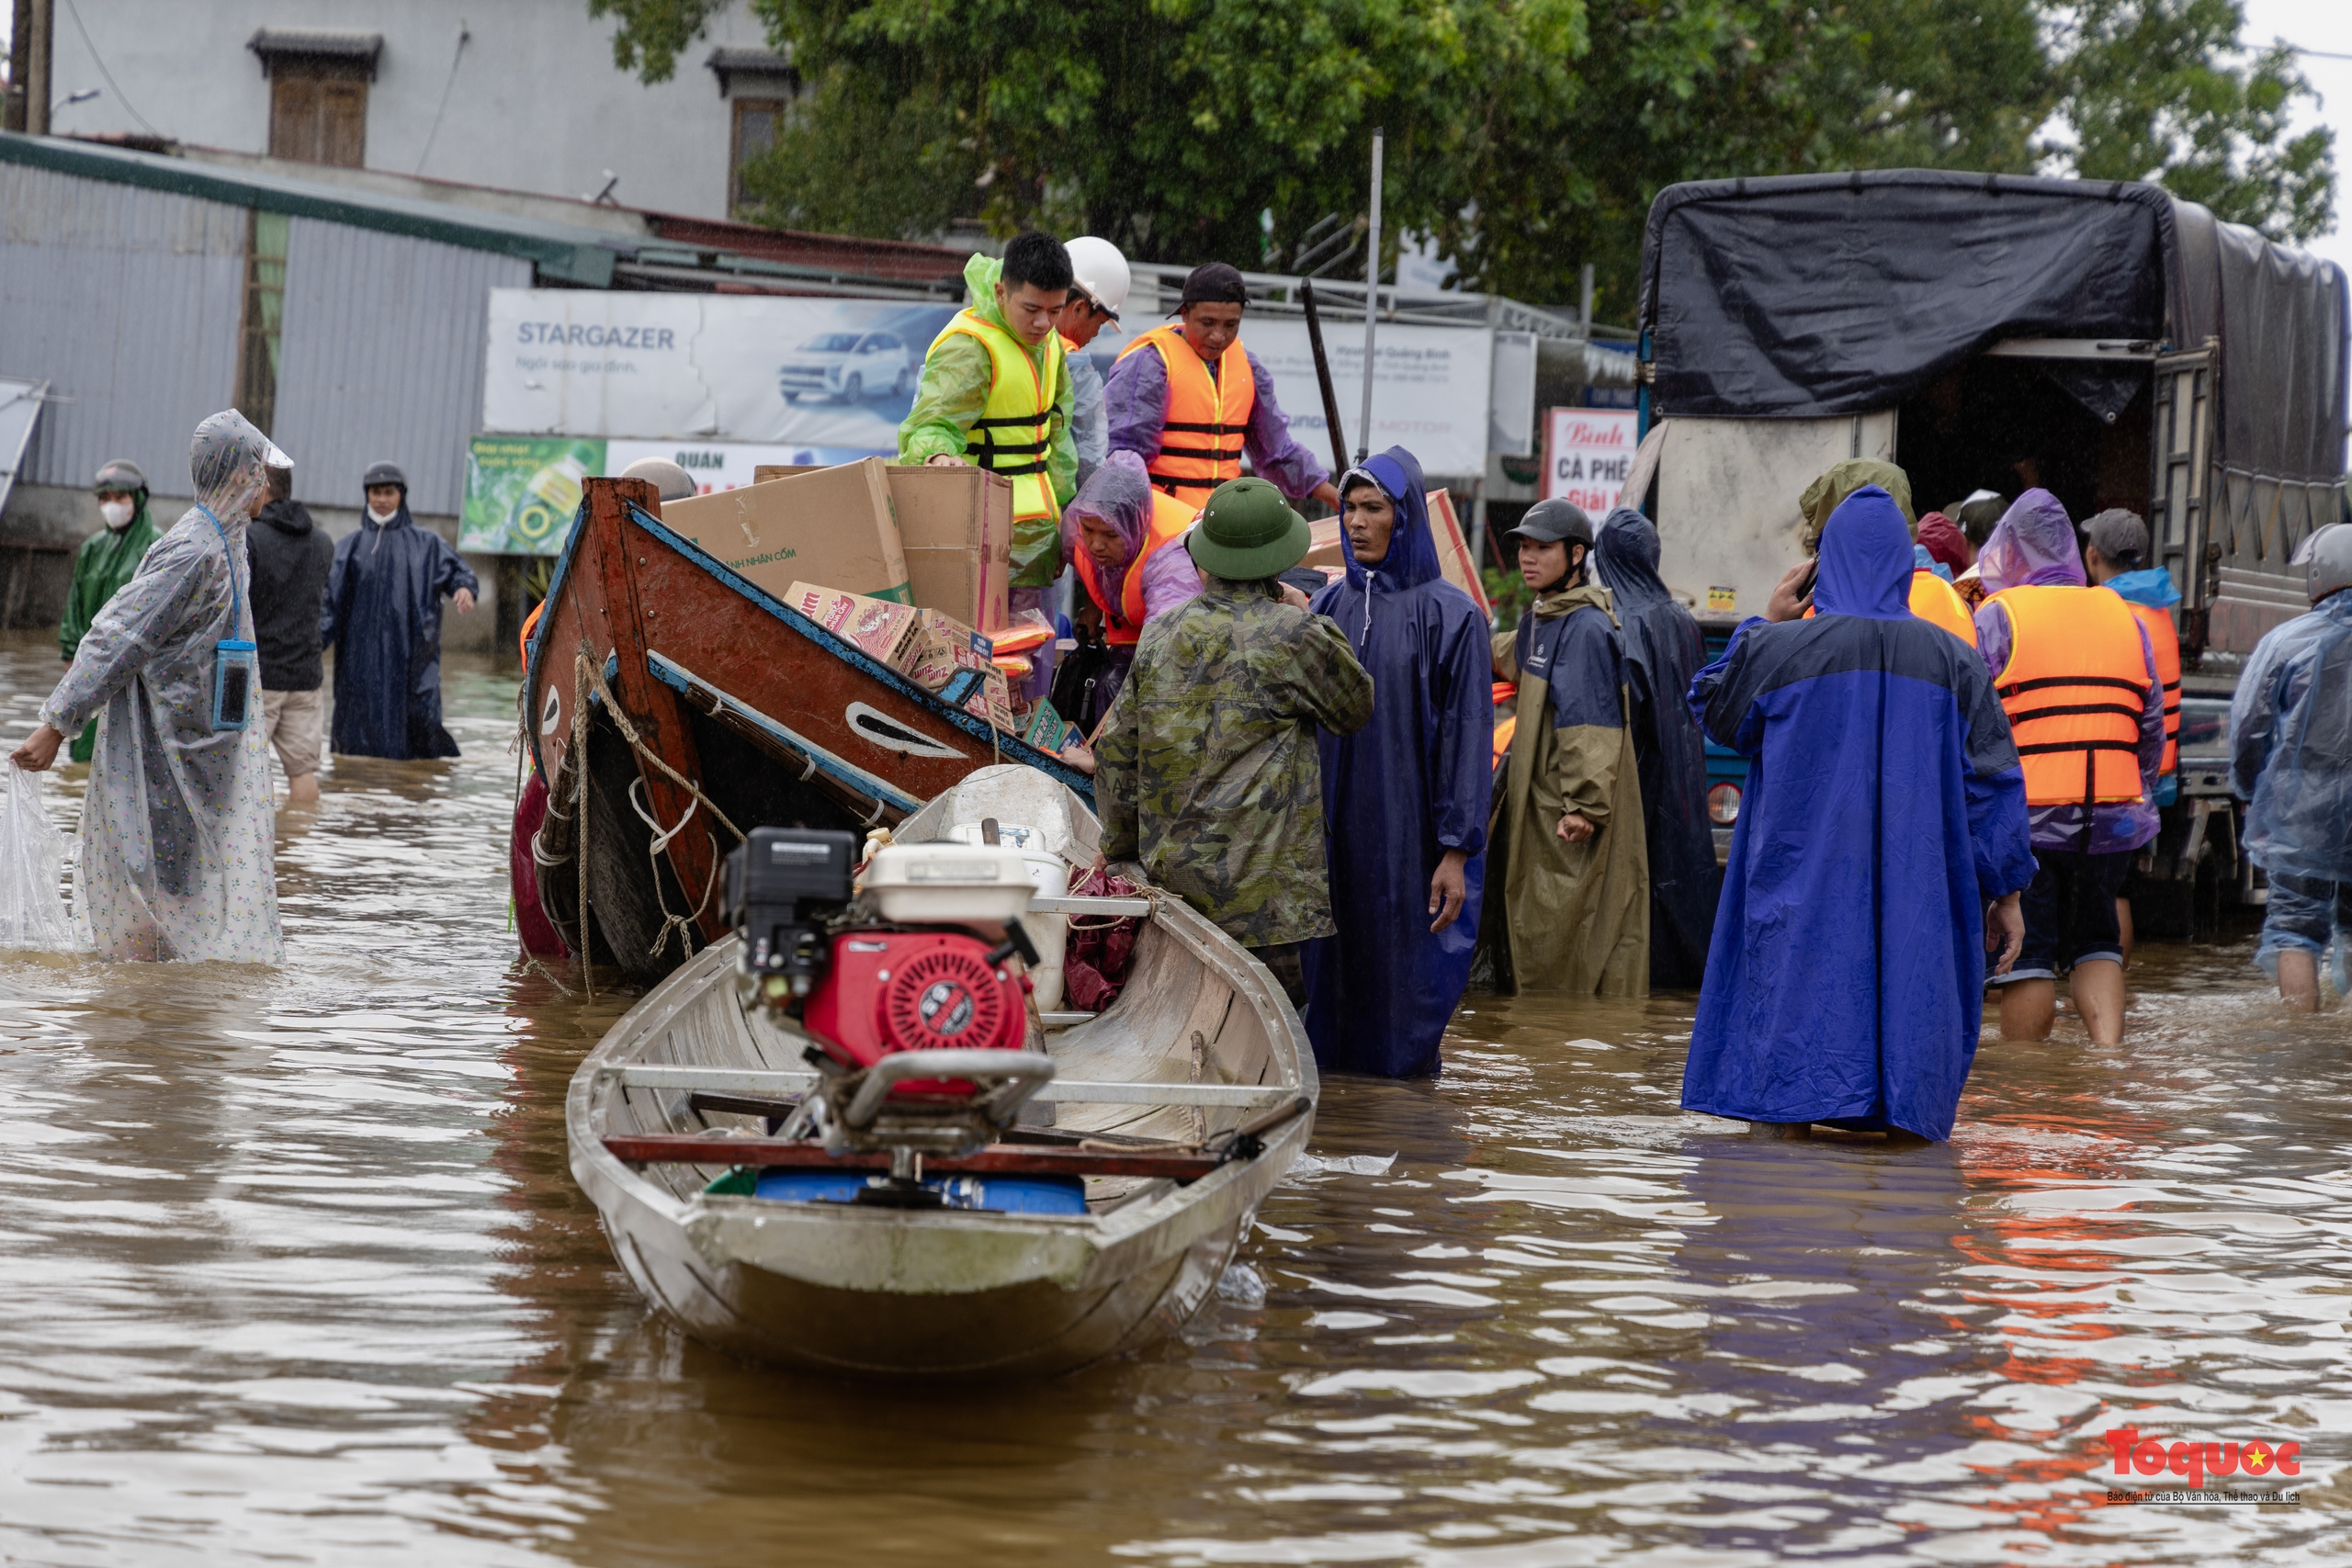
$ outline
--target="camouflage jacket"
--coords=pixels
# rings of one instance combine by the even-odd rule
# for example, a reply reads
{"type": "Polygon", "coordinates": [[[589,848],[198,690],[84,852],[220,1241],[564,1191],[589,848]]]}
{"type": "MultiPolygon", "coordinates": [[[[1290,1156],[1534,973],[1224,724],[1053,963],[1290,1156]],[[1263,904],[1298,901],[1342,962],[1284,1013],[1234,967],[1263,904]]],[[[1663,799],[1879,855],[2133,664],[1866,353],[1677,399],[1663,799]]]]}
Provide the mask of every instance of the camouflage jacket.
{"type": "Polygon", "coordinates": [[[1333,623],[1282,603],[1272,581],[1241,582],[1208,576],[1203,594],[1150,620],[1143,629],[1132,668],[1095,742],[1102,850],[1112,859],[1138,861],[1152,882],[1182,897],[1246,946],[1262,947],[1332,934],[1317,727],[1345,735],[1361,728],[1373,714],[1373,682],[1333,623]]]}

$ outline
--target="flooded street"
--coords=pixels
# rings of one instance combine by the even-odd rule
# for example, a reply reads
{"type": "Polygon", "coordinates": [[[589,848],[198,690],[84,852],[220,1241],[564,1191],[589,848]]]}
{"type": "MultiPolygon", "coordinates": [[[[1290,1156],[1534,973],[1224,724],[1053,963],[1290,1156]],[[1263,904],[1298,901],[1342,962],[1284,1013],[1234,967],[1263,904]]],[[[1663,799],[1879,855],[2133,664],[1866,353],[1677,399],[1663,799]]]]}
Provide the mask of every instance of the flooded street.
{"type": "MultiPolygon", "coordinates": [[[[514,681],[477,660],[447,670],[455,763],[336,763],[318,809],[279,818],[284,970],[8,956],[0,978],[0,1562],[39,1564],[287,1562],[336,1564],[1329,1563],[1532,1568],[1568,1564],[2352,1562],[2352,1012],[2289,1019],[2249,964],[2250,932],[2215,948],[2144,948],[2124,1046],[2093,1049],[2067,1019],[2052,1046],[1984,1049],[1952,1145],[1896,1153],[1854,1143],[1766,1144],[1675,1108],[1692,998],[1611,1006],[1471,998],[1439,1084],[1328,1081],[1309,1169],[1277,1190],[1238,1268],[1180,1342],[1049,1384],[922,1392],[819,1382],[729,1361],[686,1340],[640,1304],[567,1170],[560,1102],[573,1066],[630,998],[576,996],[515,961],[505,888],[514,681]],[[2300,1507],[2108,1506],[2109,1427],[2162,1438],[2304,1444],[2300,1507]]],[[[54,643],[20,634],[0,654],[0,710],[12,746],[60,671],[54,643]]],[[[67,770],[50,800],[70,820],[82,771],[67,770]]]]}

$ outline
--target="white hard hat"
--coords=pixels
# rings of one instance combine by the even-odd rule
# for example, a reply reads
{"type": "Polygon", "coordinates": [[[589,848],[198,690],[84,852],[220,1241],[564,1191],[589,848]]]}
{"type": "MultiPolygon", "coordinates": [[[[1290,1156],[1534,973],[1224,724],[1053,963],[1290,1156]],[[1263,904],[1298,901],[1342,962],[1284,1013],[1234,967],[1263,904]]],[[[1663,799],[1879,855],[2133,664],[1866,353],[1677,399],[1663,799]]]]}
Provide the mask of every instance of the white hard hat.
{"type": "Polygon", "coordinates": [[[1066,248],[1071,263],[1076,286],[1116,321],[1131,288],[1131,271],[1122,253],[1106,240],[1089,235],[1068,242],[1066,248]]]}

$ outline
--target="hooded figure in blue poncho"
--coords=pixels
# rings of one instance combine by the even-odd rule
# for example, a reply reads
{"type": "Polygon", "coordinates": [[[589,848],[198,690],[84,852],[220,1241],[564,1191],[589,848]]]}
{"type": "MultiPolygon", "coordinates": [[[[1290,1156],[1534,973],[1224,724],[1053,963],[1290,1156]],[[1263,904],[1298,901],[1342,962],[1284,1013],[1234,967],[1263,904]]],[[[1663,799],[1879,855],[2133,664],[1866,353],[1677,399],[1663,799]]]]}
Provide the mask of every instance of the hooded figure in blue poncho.
{"type": "Polygon", "coordinates": [[[1592,557],[1596,573],[1610,593],[1623,644],[1628,707],[1641,787],[1650,892],[1650,978],[1653,987],[1691,988],[1702,979],[1713,928],[1720,881],[1705,801],[1708,787],[1703,743],[1686,700],[1690,682],[1706,661],[1702,632],[1690,611],[1674,599],[1657,572],[1661,544],[1655,525],[1638,511],[1623,507],[1611,511],[1597,536],[1592,557]]]}
{"type": "Polygon", "coordinates": [[[415,525],[408,509],[406,479],[395,466],[378,462],[364,476],[368,502],[359,528],[336,543],[320,625],[322,645],[335,651],[331,750],[336,754],[393,759],[455,758],[459,749],[442,723],[440,650],[442,600],[453,596],[461,615],[472,610],[478,580],[455,549],[438,535],[415,525]]]}
{"type": "Polygon", "coordinates": [[[1912,615],[1906,604],[1914,557],[1904,516],[1884,490],[1868,485],[1839,504],[1822,534],[1814,618],[1772,624],[1751,617],[1691,685],[1690,701],[1707,736],[1751,759],[1686,1068],[1683,1107],[1797,1133],[1812,1122],[1948,1138],[1979,1036],[1985,966],[1985,904],[1993,902],[2006,972],[2024,935],[2018,897],[2035,875],[2022,776],[2007,721],[1983,661],[1966,644],[1912,615]]]}
{"type": "Polygon", "coordinates": [[[1421,468],[1410,451],[1395,446],[1343,477],[1341,491],[1346,576],[1316,594],[1311,607],[1337,623],[1374,682],[1373,718],[1351,735],[1319,734],[1332,908],[1339,933],[1308,946],[1306,1028],[1320,1067],[1401,1077],[1436,1074],[1442,1033],[1466,985],[1477,932],[1491,779],[1492,709],[1487,625],[1467,595],[1443,580],[1429,518],[1421,468]]]}

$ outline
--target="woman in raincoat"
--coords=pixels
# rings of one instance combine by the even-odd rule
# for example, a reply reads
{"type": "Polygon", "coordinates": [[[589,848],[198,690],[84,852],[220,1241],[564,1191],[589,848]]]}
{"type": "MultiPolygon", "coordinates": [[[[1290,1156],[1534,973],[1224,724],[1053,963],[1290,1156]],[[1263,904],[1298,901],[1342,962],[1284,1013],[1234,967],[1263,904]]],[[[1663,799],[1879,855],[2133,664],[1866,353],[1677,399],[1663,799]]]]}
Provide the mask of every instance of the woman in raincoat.
{"type": "Polygon", "coordinates": [[[1610,512],[1593,547],[1594,571],[1610,593],[1623,643],[1630,716],[1642,795],[1651,897],[1650,977],[1653,987],[1696,988],[1703,976],[1720,883],[1705,800],[1708,786],[1703,742],[1686,702],[1690,682],[1706,661],[1703,636],[1694,617],[1672,595],[1657,574],[1661,544],[1655,525],[1638,511],[1621,507],[1610,512]]]}
{"type": "MultiPolygon", "coordinates": [[[[137,574],[97,612],[65,677],[40,710],[40,727],[15,754],[17,764],[35,772],[51,766],[63,736],[97,718],[97,741],[83,813],[74,908],[78,937],[105,956],[120,959],[277,963],[283,954],[274,882],[274,816],[267,750],[259,725],[215,728],[215,671],[221,642],[253,643],[245,529],[266,491],[266,468],[293,464],[240,413],[231,410],[206,419],[196,430],[190,466],[197,504],[150,548],[137,574]]],[[[252,709],[260,707],[257,679],[246,694],[252,709]]]]}
{"type": "Polygon", "coordinates": [[[1637,761],[1627,720],[1625,647],[1606,590],[1590,581],[1587,559],[1594,536],[1587,515],[1564,499],[1539,502],[1506,537],[1517,541],[1523,576],[1537,596],[1514,633],[1495,634],[1491,646],[1494,677],[1517,682],[1519,720],[1500,778],[1492,827],[1498,906],[1486,915],[1498,991],[1563,991],[1585,995],[1645,996],[1649,985],[1647,852],[1637,761]]]}
{"type": "Polygon", "coordinates": [[[1466,985],[1476,942],[1491,782],[1492,706],[1487,624],[1468,596],[1442,577],[1419,461],[1401,446],[1371,459],[1341,479],[1345,577],[1317,592],[1311,607],[1338,625],[1374,683],[1371,720],[1348,736],[1318,733],[1335,935],[1308,944],[1306,1029],[1320,1067],[1396,1077],[1430,1076],[1440,1070],[1440,1041],[1466,985]]]}
{"type": "Polygon", "coordinates": [[[1080,592],[1096,612],[1106,643],[1090,682],[1068,695],[1071,709],[1059,716],[1091,734],[1124,683],[1143,623],[1200,594],[1202,579],[1181,538],[1197,510],[1153,488],[1141,458],[1130,451],[1111,452],[1064,512],[1060,524],[1064,556],[1073,563],[1080,592]]]}

